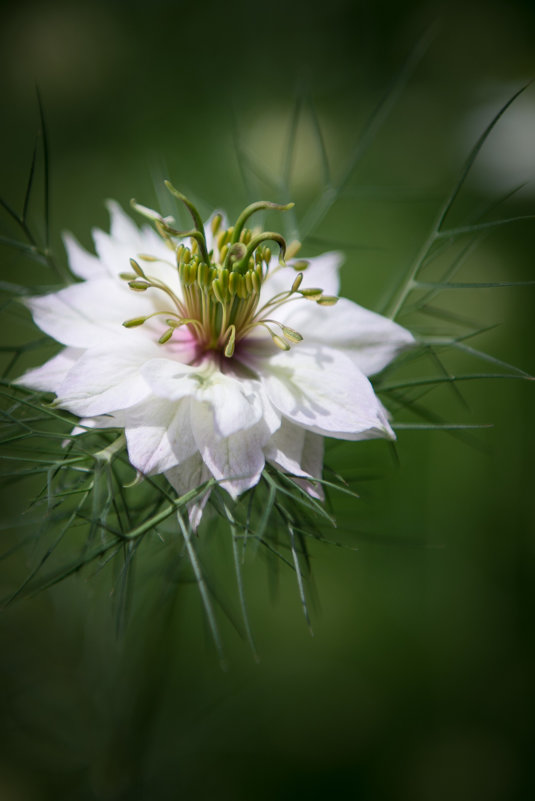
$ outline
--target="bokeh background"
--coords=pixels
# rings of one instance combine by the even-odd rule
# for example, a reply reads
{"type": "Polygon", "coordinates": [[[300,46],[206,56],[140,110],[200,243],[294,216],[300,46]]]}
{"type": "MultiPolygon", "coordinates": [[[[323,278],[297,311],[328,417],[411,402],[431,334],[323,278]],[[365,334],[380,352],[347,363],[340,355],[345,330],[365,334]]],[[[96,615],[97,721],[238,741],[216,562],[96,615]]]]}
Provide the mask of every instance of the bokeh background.
{"type": "MultiPolygon", "coordinates": [[[[466,441],[444,433],[401,431],[395,458],[385,443],[342,444],[329,448],[328,462],[357,480],[361,501],[333,500],[342,539],[356,550],[318,545],[312,549],[314,583],[309,586],[315,637],[306,629],[292,572],[282,570],[275,587],[260,557],[247,565],[246,584],[261,663],[221,615],[229,669],[222,672],[203,618],[198,592],[192,584],[176,588],[172,602],[160,607],[155,566],[140,570],[126,633],[116,638],[111,571],[84,574],[1,612],[0,711],[0,797],[6,801],[153,799],[405,799],[409,801],[495,801],[532,798],[535,641],[533,637],[533,388],[528,382],[484,380],[463,384],[464,406],[445,387],[432,391],[425,403],[448,421],[495,424],[466,441]]],[[[0,130],[1,196],[20,206],[38,120],[34,86],[40,86],[50,134],[53,245],[62,258],[60,232],[68,228],[89,248],[91,228],[108,226],[103,198],[159,205],[161,178],[169,177],[207,210],[221,206],[234,215],[249,201],[269,192],[264,180],[243,166],[246,152],[269,178],[280,176],[296,98],[303,98],[290,190],[299,214],[320,192],[324,183],[310,107],[321,121],[334,177],[342,172],[371,113],[427,31],[429,45],[371,141],[343,197],[314,234],[320,241],[347,249],[343,292],[369,307],[378,309],[410,263],[474,141],[501,104],[535,74],[535,9],[529,0],[443,3],[273,2],[255,6],[249,2],[23,2],[1,4],[0,73],[3,124],[0,130]]],[[[535,213],[535,90],[531,86],[511,108],[486,143],[451,217],[458,225],[524,181],[526,185],[499,210],[507,216],[535,213]]],[[[439,301],[448,309],[493,328],[473,344],[534,374],[533,291],[529,288],[450,293],[439,301]]],[[[461,280],[532,280],[535,224],[526,221],[492,232],[466,266],[461,280]]],[[[3,274],[29,284],[46,282],[33,265],[2,247],[3,274]]],[[[237,608],[228,547],[213,541],[213,560],[230,606],[237,608]]],[[[32,563],[32,552],[2,562],[2,585],[7,591],[32,563]]],[[[15,517],[25,504],[11,492],[2,499],[6,521],[15,517]]],[[[32,335],[20,316],[6,329],[5,338],[32,335]]],[[[483,371],[485,365],[451,359],[451,370],[483,371]]],[[[414,364],[413,376],[429,373],[429,364],[414,364]]]]}

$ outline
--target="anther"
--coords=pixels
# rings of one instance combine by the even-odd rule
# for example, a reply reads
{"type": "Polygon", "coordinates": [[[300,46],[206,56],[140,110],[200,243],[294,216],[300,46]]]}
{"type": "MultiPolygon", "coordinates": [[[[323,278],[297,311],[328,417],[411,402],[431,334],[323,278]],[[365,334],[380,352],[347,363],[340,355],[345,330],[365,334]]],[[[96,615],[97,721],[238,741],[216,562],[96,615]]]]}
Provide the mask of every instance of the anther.
{"type": "Polygon", "coordinates": [[[234,325],[230,325],[228,330],[229,334],[228,340],[224,350],[224,353],[227,358],[231,358],[234,352],[235,346],[235,340],[236,330],[234,325]]]}
{"type": "Polygon", "coordinates": [[[172,337],[174,329],[173,328],[169,328],[164,332],[158,340],[159,344],[164,344],[172,337]]]}
{"type": "Polygon", "coordinates": [[[298,240],[294,240],[287,246],[286,255],[287,259],[293,258],[298,253],[302,246],[301,242],[298,240]]]}
{"type": "Polygon", "coordinates": [[[296,331],[284,325],[281,325],[281,329],[285,337],[291,342],[296,344],[302,341],[303,337],[296,331]]]}
{"type": "Polygon", "coordinates": [[[147,290],[150,286],[150,284],[142,281],[134,280],[129,282],[129,286],[132,290],[142,292],[147,290]]]}
{"type": "Polygon", "coordinates": [[[147,318],[144,315],[143,317],[139,317],[124,321],[122,324],[125,328],[130,328],[137,327],[144,324],[147,318]]]}
{"type": "Polygon", "coordinates": [[[130,264],[135,273],[140,277],[146,279],[145,273],[144,272],[140,266],[136,261],[135,259],[131,258],[130,259],[130,264]]]}
{"type": "Polygon", "coordinates": [[[317,301],[321,298],[323,293],[320,288],[305,288],[307,289],[300,290],[300,294],[307,300],[317,301]]]}
{"type": "Polygon", "coordinates": [[[213,218],[211,222],[211,227],[212,233],[215,237],[218,232],[222,221],[222,215],[220,214],[216,214],[213,218]]]}
{"type": "Polygon", "coordinates": [[[303,274],[299,273],[296,277],[292,285],[291,290],[292,293],[297,292],[302,282],[303,278],[303,274]]]}

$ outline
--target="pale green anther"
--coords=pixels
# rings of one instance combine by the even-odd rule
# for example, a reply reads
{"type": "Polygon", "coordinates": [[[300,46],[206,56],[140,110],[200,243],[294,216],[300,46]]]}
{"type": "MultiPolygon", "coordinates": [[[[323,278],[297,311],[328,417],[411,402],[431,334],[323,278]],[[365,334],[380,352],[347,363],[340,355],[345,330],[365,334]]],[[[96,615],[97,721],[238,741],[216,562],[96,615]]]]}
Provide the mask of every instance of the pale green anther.
{"type": "Polygon", "coordinates": [[[177,265],[180,265],[183,256],[184,250],[184,246],[183,244],[179,244],[176,250],[176,259],[177,265]]]}
{"type": "Polygon", "coordinates": [[[227,242],[228,238],[228,230],[226,229],[222,231],[221,231],[218,237],[217,242],[217,246],[220,253],[222,249],[227,242]]]}
{"type": "Polygon", "coordinates": [[[299,273],[296,277],[292,285],[291,290],[292,293],[297,292],[302,282],[303,278],[303,273],[299,273]]]}
{"type": "Polygon", "coordinates": [[[220,250],[220,262],[223,263],[225,262],[228,252],[229,248],[228,244],[225,244],[220,250]]]}
{"type": "Polygon", "coordinates": [[[229,277],[229,282],[228,286],[230,291],[232,295],[238,294],[239,281],[242,277],[238,272],[232,271],[229,277]]]}
{"type": "Polygon", "coordinates": [[[259,294],[261,289],[262,277],[258,275],[258,270],[253,270],[255,271],[251,271],[252,286],[253,290],[256,294],[259,294]]]}
{"type": "Polygon", "coordinates": [[[231,358],[234,353],[235,345],[235,340],[236,330],[234,325],[231,325],[228,330],[229,330],[229,337],[226,345],[224,351],[224,353],[227,358],[231,358]]]}
{"type": "Polygon", "coordinates": [[[224,299],[224,295],[219,279],[215,279],[212,283],[211,286],[213,293],[219,303],[224,304],[225,300],[224,299]]]}
{"type": "Polygon", "coordinates": [[[209,271],[210,270],[209,265],[203,262],[199,266],[197,279],[200,286],[205,287],[209,284],[209,271]]]}
{"type": "Polygon", "coordinates": [[[335,296],[322,296],[316,301],[318,305],[325,306],[332,306],[336,304],[338,302],[339,298],[335,296]]]}
{"type": "Polygon", "coordinates": [[[285,342],[282,338],[275,334],[271,332],[270,332],[274,343],[277,347],[284,351],[286,351],[290,350],[290,347],[287,342],[285,342]]]}
{"type": "Polygon", "coordinates": [[[225,269],[221,269],[219,273],[219,280],[222,289],[225,295],[228,289],[229,283],[229,271],[225,269]]]}
{"type": "Polygon", "coordinates": [[[164,344],[172,337],[174,329],[173,328],[169,328],[164,332],[158,340],[159,344],[164,344]]]}
{"type": "Polygon", "coordinates": [[[309,261],[301,259],[294,262],[290,265],[294,270],[298,271],[302,271],[306,270],[309,265],[309,261]]]}
{"type": "Polygon", "coordinates": [[[247,271],[244,277],[245,281],[245,285],[247,292],[248,295],[251,295],[253,291],[253,284],[252,277],[253,273],[251,271],[247,271]]]}
{"type": "Polygon", "coordinates": [[[265,247],[263,253],[264,262],[265,262],[267,266],[270,263],[272,254],[271,250],[269,247],[265,247]]]}
{"type": "Polygon", "coordinates": [[[134,275],[136,274],[123,272],[119,274],[119,277],[123,280],[128,281],[135,280],[136,276],[134,275]]]}
{"type": "Polygon", "coordinates": [[[298,343],[302,341],[303,337],[296,331],[282,324],[281,328],[285,337],[292,343],[298,343]]]}
{"type": "Polygon", "coordinates": [[[166,318],[166,323],[169,327],[173,328],[177,328],[184,324],[179,320],[167,319],[166,318]]]}
{"type": "Polygon", "coordinates": [[[181,259],[183,263],[188,264],[191,259],[192,255],[190,250],[189,249],[182,246],[183,247],[184,247],[183,253],[181,259]]]}
{"type": "Polygon", "coordinates": [[[286,254],[286,258],[288,259],[292,258],[297,255],[302,246],[301,242],[298,240],[293,240],[287,247],[286,254]]]}
{"type": "Polygon", "coordinates": [[[135,273],[140,277],[146,279],[145,273],[143,271],[139,264],[132,258],[130,258],[130,264],[135,273]]]}
{"type": "Polygon", "coordinates": [[[322,290],[319,288],[308,288],[299,291],[304,298],[316,301],[317,300],[322,297],[322,290]]]}
{"type": "Polygon", "coordinates": [[[198,265],[197,261],[192,261],[188,266],[188,284],[194,284],[197,280],[198,269],[198,265]]]}
{"type": "Polygon", "coordinates": [[[146,320],[145,316],[141,317],[139,317],[130,319],[123,322],[122,325],[127,328],[131,328],[143,325],[146,320]]]}
{"type": "Polygon", "coordinates": [[[149,285],[151,284],[140,281],[134,280],[129,282],[129,286],[132,290],[137,291],[145,291],[151,286],[149,285]]]}
{"type": "Polygon", "coordinates": [[[212,234],[215,236],[219,230],[222,220],[222,215],[220,214],[216,214],[213,218],[211,222],[211,226],[212,234]]]}
{"type": "Polygon", "coordinates": [[[248,218],[257,211],[268,209],[283,211],[291,209],[295,204],[292,202],[285,205],[278,204],[268,201],[258,201],[245,208],[239,216],[234,227],[231,240],[232,243],[236,242],[240,239],[241,232],[248,218]]]}
{"type": "Polygon", "coordinates": [[[139,259],[140,259],[147,262],[155,262],[160,260],[156,257],[149,254],[142,253],[138,253],[140,254],[137,254],[139,259]]]}
{"type": "Polygon", "coordinates": [[[238,280],[237,289],[237,293],[239,298],[243,300],[247,298],[249,294],[247,290],[246,282],[243,276],[238,273],[233,273],[233,275],[236,275],[238,280]]]}

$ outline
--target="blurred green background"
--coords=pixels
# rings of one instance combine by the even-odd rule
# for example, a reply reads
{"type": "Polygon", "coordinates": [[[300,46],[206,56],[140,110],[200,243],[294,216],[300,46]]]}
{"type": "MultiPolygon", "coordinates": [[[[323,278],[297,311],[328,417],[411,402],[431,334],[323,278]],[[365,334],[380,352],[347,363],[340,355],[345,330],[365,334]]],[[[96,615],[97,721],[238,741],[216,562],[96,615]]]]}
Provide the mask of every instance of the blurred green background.
{"type": "MultiPolygon", "coordinates": [[[[260,665],[221,615],[229,671],[220,670],[194,585],[181,586],[168,604],[159,606],[157,558],[140,572],[126,635],[115,637],[111,571],[74,577],[56,588],[1,612],[0,797],[4,801],[155,799],[405,799],[409,801],[493,801],[532,798],[535,641],[533,635],[533,389],[527,381],[482,381],[463,384],[464,406],[445,387],[426,397],[427,406],[453,422],[495,424],[466,443],[445,433],[400,432],[396,460],[384,442],[334,444],[327,461],[343,473],[376,478],[358,482],[359,503],[334,498],[341,537],[359,550],[313,547],[313,639],[303,619],[293,575],[283,570],[274,594],[261,559],[247,565],[246,582],[260,665]]],[[[347,251],[343,293],[375,309],[397,284],[424,239],[441,199],[451,187],[471,146],[499,106],[535,73],[535,11],[532,2],[367,3],[332,0],[324,5],[299,2],[241,3],[48,2],[2,4],[0,65],[3,124],[0,131],[2,196],[20,207],[38,119],[33,85],[40,85],[50,136],[53,245],[61,253],[60,232],[68,228],[88,247],[91,227],[108,227],[103,198],[159,204],[158,181],[167,176],[209,210],[220,206],[234,215],[249,201],[268,194],[266,183],[243,167],[237,140],[270,177],[280,175],[296,98],[305,97],[290,188],[299,215],[323,188],[322,172],[309,101],[321,122],[334,176],[340,174],[374,108],[430,25],[434,37],[363,157],[343,197],[314,235],[347,251]]],[[[492,133],[453,211],[451,222],[458,226],[524,180],[532,180],[499,210],[507,217],[535,212],[535,91],[531,86],[492,133]]],[[[501,289],[443,295],[442,305],[485,326],[501,324],[472,343],[534,374],[532,289],[501,289]]],[[[531,280],[535,226],[527,221],[492,232],[465,267],[459,281],[531,280]]],[[[36,267],[2,248],[3,275],[21,282],[45,282],[36,267]]],[[[220,585],[237,607],[228,547],[213,541],[212,566],[220,561],[220,585]]],[[[32,554],[2,563],[3,588],[9,588],[32,562],[32,554]]],[[[11,495],[3,499],[6,520],[23,507],[24,499],[11,495]]],[[[448,330],[447,322],[400,319],[428,331],[448,330]]],[[[486,365],[450,358],[451,370],[482,371],[486,365]]],[[[412,376],[429,373],[428,363],[414,363],[412,376]]]]}

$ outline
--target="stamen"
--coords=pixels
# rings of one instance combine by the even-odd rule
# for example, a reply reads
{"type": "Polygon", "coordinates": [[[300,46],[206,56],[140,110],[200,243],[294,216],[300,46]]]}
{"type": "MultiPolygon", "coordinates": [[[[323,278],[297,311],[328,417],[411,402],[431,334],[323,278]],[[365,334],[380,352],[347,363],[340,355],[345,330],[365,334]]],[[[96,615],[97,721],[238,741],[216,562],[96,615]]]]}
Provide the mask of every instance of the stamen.
{"type": "MultiPolygon", "coordinates": [[[[282,205],[263,200],[250,205],[241,213],[234,226],[221,231],[222,215],[216,213],[211,222],[211,231],[216,240],[215,250],[208,252],[204,227],[197,208],[166,180],[167,189],[187,207],[195,227],[188,231],[177,231],[172,217],[164,217],[133,202],[134,207],[153,222],[166,243],[173,251],[182,293],[178,294],[165,283],[146,273],[136,259],[129,260],[133,273],[120,273],[133,291],[143,292],[150,288],[162,290],[172,302],[174,309],[157,311],[143,317],[136,317],[122,323],[127,329],[141,326],[151,317],[164,315],[168,327],[157,340],[161,345],[168,342],[177,328],[188,326],[201,352],[216,350],[229,359],[234,356],[236,344],[259,325],[266,329],[276,347],[284,351],[303,340],[300,332],[270,317],[278,308],[287,303],[305,299],[327,306],[337,303],[337,297],[323,295],[321,288],[300,289],[308,261],[301,259],[290,265],[297,273],[289,290],[277,293],[259,308],[261,289],[270,274],[271,250],[265,243],[272,240],[279,245],[279,263],[271,270],[271,274],[285,268],[285,259],[296,255],[301,245],[296,240],[287,246],[285,239],[276,232],[254,232],[245,225],[250,216],[257,211],[271,209],[284,211],[293,207],[293,203],[282,205]],[[280,330],[281,336],[273,330],[272,325],[280,330]]],[[[148,262],[162,260],[149,254],[138,254],[138,259],[148,262]]]]}

